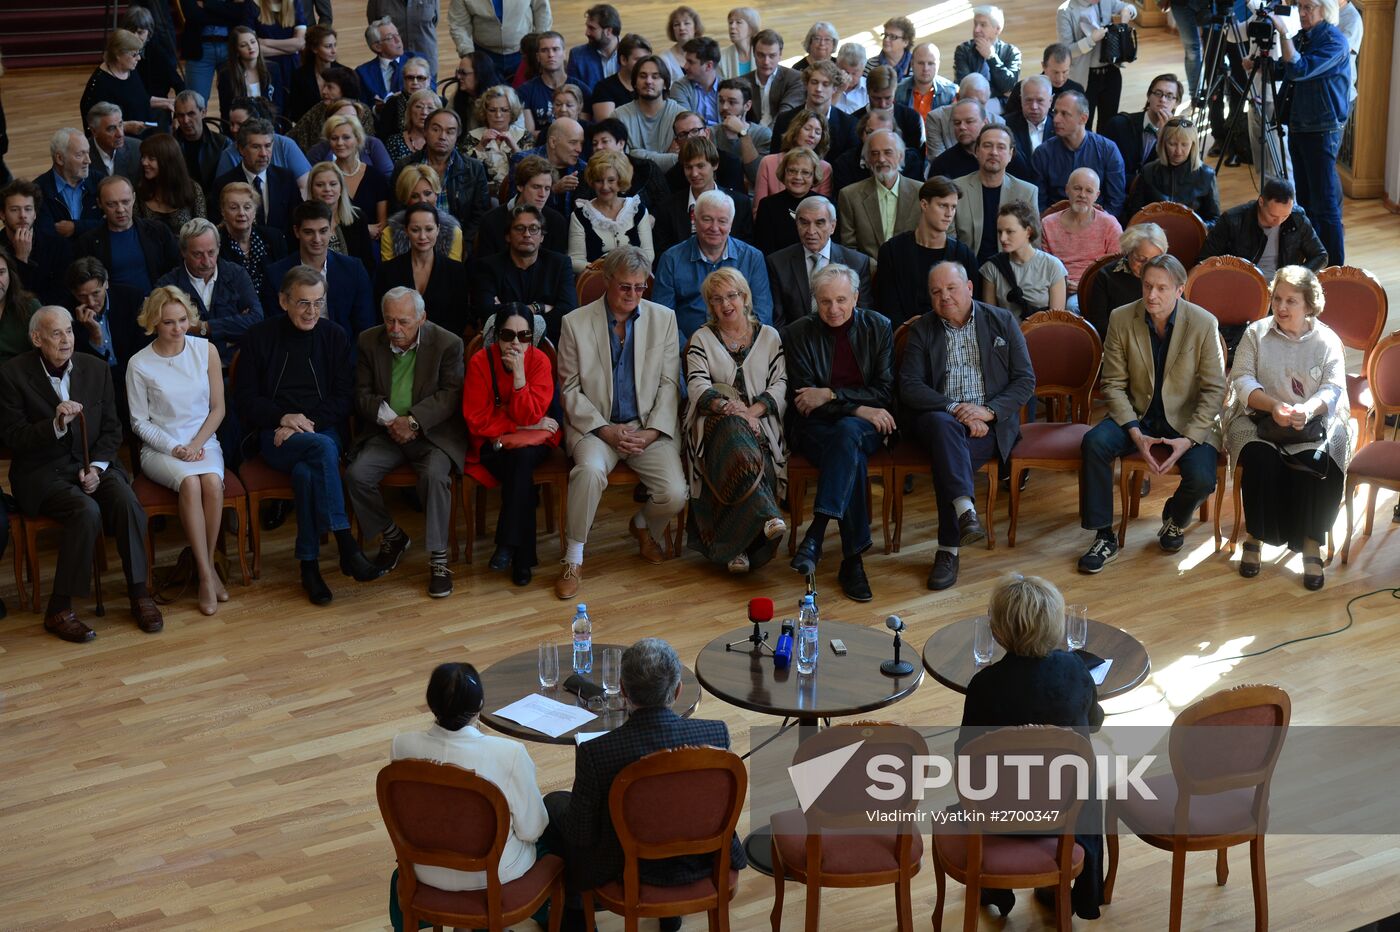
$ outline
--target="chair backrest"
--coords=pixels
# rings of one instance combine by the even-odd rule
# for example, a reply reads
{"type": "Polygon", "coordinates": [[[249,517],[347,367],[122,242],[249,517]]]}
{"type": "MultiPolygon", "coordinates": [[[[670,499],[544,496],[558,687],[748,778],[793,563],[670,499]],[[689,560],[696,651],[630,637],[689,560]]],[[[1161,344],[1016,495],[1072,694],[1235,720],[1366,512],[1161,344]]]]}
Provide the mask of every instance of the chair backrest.
{"type": "Polygon", "coordinates": [[[748,777],[743,760],[730,751],[711,747],[685,747],[654,752],[628,765],[614,779],[609,794],[609,811],[624,854],[624,889],[637,890],[639,859],[658,859],[683,855],[712,854],[716,856],[716,883],[727,886],[730,867],[730,844],[746,798],[748,777]]]}
{"type": "Polygon", "coordinates": [[[1068,209],[1070,205],[1069,199],[1062,199],[1055,202],[1044,210],[1040,216],[1042,221],[1051,215],[1068,209]]]}
{"type": "Polygon", "coordinates": [[[1087,797],[1095,767],[1092,747],[1087,738],[1068,728],[1040,725],[999,728],[968,741],[958,753],[957,768],[971,768],[955,781],[962,809],[982,816],[968,824],[980,826],[980,833],[995,834],[998,828],[1009,833],[1073,834],[1078,812],[1087,797]],[[1034,822],[1000,821],[992,813],[1006,811],[1053,813],[1054,819],[1034,822]],[[1019,760],[1025,756],[1038,756],[1045,764],[1023,769],[1019,760]],[[979,791],[974,799],[964,791],[979,791]]]}
{"type": "MultiPolygon", "coordinates": [[[[578,275],[575,283],[577,299],[577,306],[583,306],[599,299],[603,296],[606,289],[606,280],[602,271],[604,258],[599,258],[589,263],[582,273],[578,275]]],[[[654,276],[649,273],[643,297],[650,298],[654,284],[654,276]]]]}
{"type": "Polygon", "coordinates": [[[1344,346],[1364,352],[1363,368],[1381,336],[1388,317],[1388,295],[1374,275],[1364,269],[1348,266],[1331,266],[1317,273],[1325,294],[1325,306],[1319,318],[1338,334],[1344,346]]]}
{"type": "Polygon", "coordinates": [[[1079,316],[1067,311],[1049,310],[1034,314],[1021,324],[1035,376],[1035,392],[1038,397],[1058,397],[1068,395],[1071,399],[1071,417],[1076,423],[1087,424],[1093,387],[1098,377],[1103,355],[1102,343],[1095,329],[1079,316]]]}
{"type": "Polygon", "coordinates": [[[1098,273],[1104,268],[1117,263],[1122,257],[1121,253],[1102,256],[1090,264],[1081,275],[1077,287],[1078,302],[1081,309],[1087,306],[1096,283],[1098,273]]]}
{"type": "Polygon", "coordinates": [[[412,875],[412,864],[427,865],[463,871],[485,871],[488,875],[488,891],[494,887],[498,897],[500,885],[497,868],[511,828],[508,804],[497,786],[473,772],[453,765],[420,760],[397,760],[379,770],[376,797],[400,866],[400,875],[412,875]]]}
{"type": "Polygon", "coordinates": [[[1217,256],[1206,259],[1194,267],[1189,273],[1184,293],[1185,299],[1211,312],[1222,325],[1244,325],[1261,319],[1268,314],[1270,295],[1269,283],[1254,265],[1247,260],[1232,256],[1217,256]]]}
{"type": "MultiPolygon", "coordinates": [[[[872,823],[867,814],[873,803],[863,788],[869,783],[867,764],[876,756],[891,754],[902,760],[912,760],[913,755],[928,755],[927,741],[915,730],[905,725],[879,721],[859,721],[826,728],[802,743],[794,755],[793,764],[797,765],[860,743],[853,755],[816,799],[811,801],[804,813],[809,829],[851,829],[867,836],[897,830],[872,823]]],[[[905,795],[898,799],[882,801],[881,810],[915,811],[919,803],[914,798],[914,780],[905,781],[905,795]]]]}
{"type": "Polygon", "coordinates": [[[1194,210],[1184,205],[1168,201],[1150,203],[1138,211],[1130,220],[1128,226],[1149,222],[1158,224],[1163,230],[1168,242],[1168,252],[1179,260],[1189,270],[1194,266],[1207,236],[1206,226],[1194,210]]]}
{"type": "Polygon", "coordinates": [[[909,318],[896,329],[893,342],[893,353],[894,371],[897,376],[902,364],[902,360],[913,325],[923,315],[916,315],[909,318]]]}
{"type": "Polygon", "coordinates": [[[1262,829],[1267,812],[1268,786],[1281,751],[1291,715],[1291,700],[1285,691],[1273,685],[1242,685],[1207,696],[1180,711],[1173,724],[1169,742],[1172,771],[1179,790],[1175,825],[1188,826],[1191,797],[1251,788],[1255,790],[1254,813],[1255,825],[1262,829]],[[1224,731],[1212,734],[1212,726],[1225,727],[1224,731]]]}
{"type": "Polygon", "coordinates": [[[484,333],[477,333],[466,346],[465,355],[465,359],[469,362],[477,352],[484,348],[484,333]]]}
{"type": "Polygon", "coordinates": [[[1376,415],[1373,419],[1374,440],[1384,440],[1387,418],[1400,412],[1400,329],[1380,341],[1371,352],[1366,371],[1376,415]]]}

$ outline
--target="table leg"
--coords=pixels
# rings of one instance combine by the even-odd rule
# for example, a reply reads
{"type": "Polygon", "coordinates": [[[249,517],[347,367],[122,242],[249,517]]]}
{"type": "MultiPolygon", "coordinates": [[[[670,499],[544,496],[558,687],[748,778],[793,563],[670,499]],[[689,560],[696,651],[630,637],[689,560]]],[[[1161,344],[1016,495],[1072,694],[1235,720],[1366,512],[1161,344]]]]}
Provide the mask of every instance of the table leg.
{"type": "MultiPolygon", "coordinates": [[[[744,842],[744,847],[748,861],[749,867],[767,876],[773,876],[772,851],[772,834],[771,825],[766,824],[753,829],[744,842]]],[[[796,721],[799,732],[799,744],[814,736],[819,728],[818,720],[814,718],[800,717],[796,721]]]]}

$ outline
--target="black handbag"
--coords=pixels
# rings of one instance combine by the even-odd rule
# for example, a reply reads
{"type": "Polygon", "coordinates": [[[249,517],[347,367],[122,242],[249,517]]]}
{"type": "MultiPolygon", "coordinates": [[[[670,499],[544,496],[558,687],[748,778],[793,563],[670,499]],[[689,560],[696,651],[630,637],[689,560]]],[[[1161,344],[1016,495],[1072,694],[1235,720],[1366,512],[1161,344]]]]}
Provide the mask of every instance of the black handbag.
{"type": "Polygon", "coordinates": [[[1288,445],[1306,443],[1318,443],[1326,437],[1325,413],[1320,413],[1309,419],[1302,428],[1285,427],[1278,425],[1271,415],[1265,412],[1253,412],[1250,417],[1256,422],[1259,439],[1277,445],[1288,445]]]}
{"type": "MultiPolygon", "coordinates": [[[[1127,23],[1109,23],[1105,26],[1106,34],[1100,45],[1100,64],[1105,65],[1119,65],[1133,62],[1137,59],[1138,41],[1135,28],[1127,23]]],[[[1111,20],[1111,15],[1102,17],[1106,21],[1111,20]]],[[[1100,6],[1101,12],[1105,4],[1101,2],[1100,6]]]]}

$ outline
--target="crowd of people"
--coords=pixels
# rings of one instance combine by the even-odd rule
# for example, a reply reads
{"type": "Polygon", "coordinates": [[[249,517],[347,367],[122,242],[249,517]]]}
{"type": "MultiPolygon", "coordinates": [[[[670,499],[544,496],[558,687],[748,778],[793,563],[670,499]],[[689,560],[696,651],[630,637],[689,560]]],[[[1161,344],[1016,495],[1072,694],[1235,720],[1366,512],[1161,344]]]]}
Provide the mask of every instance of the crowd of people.
{"type": "Polygon", "coordinates": [[[343,574],[366,583],[396,568],[411,542],[385,507],[379,482],[405,463],[417,473],[431,597],[452,594],[448,554],[453,481],[463,473],[502,492],[492,568],[527,586],[536,565],[534,471],[560,446],[571,461],[559,598],[580,592],[586,543],[610,472],[623,461],[641,478],[630,529],[646,562],[661,563],[663,531],[685,510],[689,546],[736,574],[770,561],[788,528],[782,507],[790,450],[818,468],[815,509],[790,565],[815,574],[829,523],[840,528],[839,585],[850,599],[870,600],[867,461],[898,441],[927,452],[940,521],[930,588],[956,585],[961,549],[986,537],[972,494],[978,468],[1010,457],[1036,384],[1020,323],[1045,309],[1080,313],[1103,338],[1106,416],[1085,438],[1080,521],[1095,536],[1078,569],[1096,573],[1117,555],[1111,488],[1114,459],[1136,450],[1152,473],[1181,472],[1158,533],[1164,551],[1180,549],[1191,513],[1213,489],[1220,450],[1245,467],[1246,575],[1256,572],[1261,541],[1302,549],[1310,588],[1323,584],[1317,546],[1337,508],[1349,449],[1339,341],[1321,321],[1317,269],[1343,261],[1338,190],[1313,163],[1346,120],[1354,75],[1335,0],[1303,0],[1296,44],[1278,16],[1280,70],[1297,97],[1289,144],[1296,184],[1266,170],[1258,199],[1221,211],[1214,172],[1202,164],[1203,129],[1185,109],[1200,65],[1152,78],[1142,111],[1119,113],[1123,65],[1102,56],[1109,30],[1133,19],[1132,5],[1065,0],[1039,75],[1026,75],[999,7],[979,6],[947,80],[940,51],[900,15],[886,21],[876,57],[820,21],[805,34],[796,68],[780,65],[786,42],[749,7],[729,12],[727,45],[707,35],[696,10],[680,6],[667,20],[668,46],[625,31],[619,10],[602,3],[585,12],[585,43],[569,49],[544,0],[505,6],[454,0],[446,18],[460,61],[440,83],[435,21],[408,3],[370,2],[364,36],[374,58],[353,68],[340,61],[334,24],[308,25],[300,1],[232,0],[195,7],[178,41],[144,4],[128,10],[80,98],[80,125],[53,132],[50,170],[0,189],[0,377],[14,384],[0,401],[0,428],[21,510],[86,529],[66,538],[44,617],[47,630],[74,642],[95,636],[75,613],[100,525],[116,523],[133,613],[147,631],[162,623],[145,583],[144,521],[116,449],[134,436],[133,468],[177,492],[206,614],[229,596],[214,566],[225,471],[253,459],[291,476],[302,587],[315,605],[333,599],[317,560],[323,535],[334,537],[343,574]],[[1211,230],[1201,256],[1240,255],[1272,280],[1273,315],[1220,343],[1214,316],[1182,298],[1186,274],[1156,224],[1132,221],[1138,208],[1160,200],[1189,206],[1211,230]],[[1089,266],[1115,252],[1122,258],[1096,271],[1090,301],[1078,302],[1089,266]],[[351,532],[351,512],[378,552],[366,555],[351,532]]]}

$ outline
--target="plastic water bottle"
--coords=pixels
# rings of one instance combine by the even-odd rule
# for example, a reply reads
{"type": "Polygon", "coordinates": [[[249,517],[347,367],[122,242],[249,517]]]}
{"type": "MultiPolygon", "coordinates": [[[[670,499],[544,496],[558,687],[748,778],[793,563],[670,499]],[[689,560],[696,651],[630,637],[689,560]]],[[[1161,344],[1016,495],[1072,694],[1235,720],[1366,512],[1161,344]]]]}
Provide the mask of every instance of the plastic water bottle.
{"type": "Polygon", "coordinates": [[[590,674],[593,666],[592,647],[592,624],[587,612],[586,604],[579,602],[571,626],[573,645],[573,658],[572,665],[575,673],[585,676],[590,674]]]}
{"type": "Polygon", "coordinates": [[[818,614],[813,597],[809,595],[803,598],[799,611],[797,657],[797,669],[800,674],[811,674],[816,670],[819,654],[819,643],[818,614]]]}

